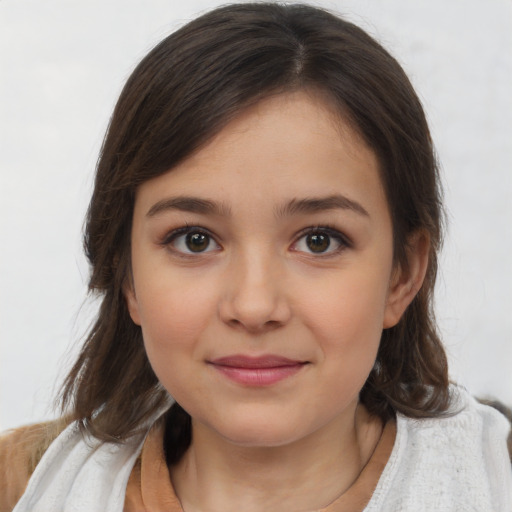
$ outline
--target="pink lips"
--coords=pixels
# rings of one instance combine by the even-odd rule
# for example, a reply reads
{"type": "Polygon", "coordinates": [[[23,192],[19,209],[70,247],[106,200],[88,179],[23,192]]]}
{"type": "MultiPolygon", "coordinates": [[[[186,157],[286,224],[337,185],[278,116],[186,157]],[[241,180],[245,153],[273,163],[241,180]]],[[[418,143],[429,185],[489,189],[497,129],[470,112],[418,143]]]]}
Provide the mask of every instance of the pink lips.
{"type": "Polygon", "coordinates": [[[259,357],[251,357],[240,355],[234,355],[216,359],[209,362],[214,368],[230,379],[240,384],[256,387],[267,386],[271,385],[290,377],[300,371],[307,362],[292,360],[279,356],[272,355],[259,357]]]}

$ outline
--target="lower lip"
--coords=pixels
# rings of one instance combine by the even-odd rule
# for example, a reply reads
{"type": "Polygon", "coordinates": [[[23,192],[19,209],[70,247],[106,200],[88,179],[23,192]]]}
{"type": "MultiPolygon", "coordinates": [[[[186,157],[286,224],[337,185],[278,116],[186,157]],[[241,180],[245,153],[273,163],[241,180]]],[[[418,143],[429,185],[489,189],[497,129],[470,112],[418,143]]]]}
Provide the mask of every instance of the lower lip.
{"type": "Polygon", "coordinates": [[[261,387],[273,385],[294,375],[300,371],[305,365],[299,362],[299,364],[265,368],[253,368],[235,367],[220,365],[213,365],[215,369],[231,380],[240,384],[253,387],[261,387]]]}

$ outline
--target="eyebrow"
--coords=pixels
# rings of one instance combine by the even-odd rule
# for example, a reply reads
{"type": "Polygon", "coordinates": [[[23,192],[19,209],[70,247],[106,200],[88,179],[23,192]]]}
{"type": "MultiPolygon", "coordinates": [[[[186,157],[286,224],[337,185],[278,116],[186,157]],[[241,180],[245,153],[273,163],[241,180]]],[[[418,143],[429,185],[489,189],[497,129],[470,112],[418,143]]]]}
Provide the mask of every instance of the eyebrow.
{"type": "MultiPolygon", "coordinates": [[[[352,211],[363,216],[370,217],[368,212],[360,203],[339,194],[324,197],[314,198],[293,199],[275,210],[276,218],[284,217],[299,214],[309,214],[324,211],[339,209],[352,211]]],[[[210,214],[222,216],[231,216],[231,210],[228,205],[210,200],[206,199],[188,196],[178,196],[161,200],[154,204],[149,210],[145,216],[152,217],[169,210],[176,210],[206,215],[210,214]]]]}
{"type": "Polygon", "coordinates": [[[229,216],[231,212],[229,207],[227,205],[206,199],[186,196],[177,196],[179,197],[166,198],[154,204],[149,210],[146,215],[148,217],[152,217],[169,210],[175,210],[203,214],[211,214],[229,216]]]}
{"type": "Polygon", "coordinates": [[[278,217],[289,216],[296,214],[307,214],[324,211],[339,209],[352,211],[363,216],[370,217],[368,212],[360,203],[339,194],[316,198],[293,199],[276,211],[278,217]]]}

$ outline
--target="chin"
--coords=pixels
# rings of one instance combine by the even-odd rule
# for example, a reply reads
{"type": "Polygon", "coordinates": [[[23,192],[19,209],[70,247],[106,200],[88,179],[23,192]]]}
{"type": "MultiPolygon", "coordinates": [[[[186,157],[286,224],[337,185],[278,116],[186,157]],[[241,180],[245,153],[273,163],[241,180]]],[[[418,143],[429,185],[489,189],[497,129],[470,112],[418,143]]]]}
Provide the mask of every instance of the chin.
{"type": "Polygon", "coordinates": [[[303,437],[300,433],[300,429],[293,422],[287,421],[282,416],[276,421],[269,421],[268,417],[263,420],[259,421],[254,418],[250,418],[246,420],[237,420],[233,418],[229,423],[216,426],[212,426],[219,435],[232,444],[243,447],[254,448],[275,447],[284,446],[292,443],[303,437]]]}

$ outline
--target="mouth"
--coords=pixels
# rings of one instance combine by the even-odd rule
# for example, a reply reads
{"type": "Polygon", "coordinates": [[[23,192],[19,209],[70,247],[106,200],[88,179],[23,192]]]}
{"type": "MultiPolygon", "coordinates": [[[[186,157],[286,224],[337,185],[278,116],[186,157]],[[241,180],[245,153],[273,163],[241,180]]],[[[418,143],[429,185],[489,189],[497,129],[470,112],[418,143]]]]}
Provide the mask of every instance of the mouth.
{"type": "Polygon", "coordinates": [[[252,357],[241,355],[232,355],[234,356],[221,357],[208,362],[212,367],[224,376],[233,381],[239,384],[250,387],[260,387],[273,385],[294,375],[301,371],[309,362],[305,361],[295,360],[275,355],[271,355],[258,357],[252,357]]]}

